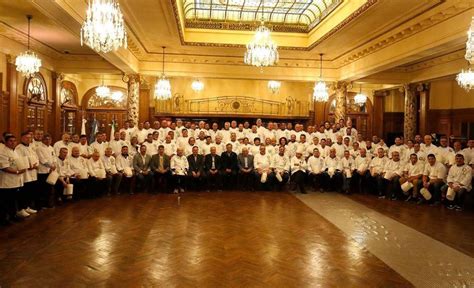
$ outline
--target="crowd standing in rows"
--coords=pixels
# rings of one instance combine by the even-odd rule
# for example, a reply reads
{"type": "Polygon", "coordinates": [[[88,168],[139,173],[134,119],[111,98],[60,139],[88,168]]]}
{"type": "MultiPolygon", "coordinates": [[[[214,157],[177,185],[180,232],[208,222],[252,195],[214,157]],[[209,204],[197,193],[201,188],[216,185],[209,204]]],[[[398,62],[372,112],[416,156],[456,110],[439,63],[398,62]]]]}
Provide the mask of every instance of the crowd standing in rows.
{"type": "Polygon", "coordinates": [[[258,118],[255,124],[227,122],[220,129],[217,123],[169,121],[144,122],[135,127],[129,122],[111,136],[108,142],[106,133],[96,132],[95,141],[88,143],[88,135],[72,135],[64,133],[61,139],[53,144],[51,136],[39,130],[23,132],[19,138],[7,132],[3,133],[3,142],[0,146],[0,219],[4,224],[27,217],[41,209],[53,207],[64,202],[125,192],[131,194],[141,191],[183,193],[185,189],[200,190],[228,190],[236,188],[244,190],[282,190],[288,182],[291,189],[305,194],[308,186],[319,191],[360,192],[377,194],[381,198],[399,199],[436,204],[443,202],[449,209],[462,210],[466,198],[472,187],[472,167],[474,163],[474,140],[469,140],[464,150],[458,141],[449,146],[446,137],[439,138],[439,147],[432,143],[433,139],[431,135],[418,135],[413,139],[396,138],[394,144],[389,147],[377,135],[367,140],[353,128],[350,120],[304,128],[302,124],[268,122],[265,126],[258,118]]]}

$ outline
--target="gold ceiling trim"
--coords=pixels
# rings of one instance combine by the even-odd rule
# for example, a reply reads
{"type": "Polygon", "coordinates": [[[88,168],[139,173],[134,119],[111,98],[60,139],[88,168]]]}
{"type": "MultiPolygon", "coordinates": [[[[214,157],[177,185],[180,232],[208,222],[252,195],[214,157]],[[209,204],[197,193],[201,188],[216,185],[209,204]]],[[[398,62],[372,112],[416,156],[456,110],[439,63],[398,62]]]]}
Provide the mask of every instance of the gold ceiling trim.
{"type": "MultiPolygon", "coordinates": [[[[340,61],[340,66],[344,66],[369,55],[385,47],[396,43],[404,39],[417,34],[435,25],[445,21],[460,14],[473,7],[474,7],[474,3],[465,8],[461,5],[455,5],[448,7],[437,13],[427,18],[422,19],[400,31],[393,34],[385,37],[358,52],[351,55],[340,61]]],[[[335,60],[341,57],[337,57],[335,60]]]]}
{"type": "MultiPolygon", "coordinates": [[[[365,4],[360,7],[349,16],[323,36],[308,47],[301,47],[279,46],[279,49],[285,50],[302,51],[309,51],[319,44],[324,40],[336,33],[345,27],[350,23],[359,17],[376,4],[380,0],[368,0],[365,4]]],[[[180,20],[178,4],[178,0],[170,0],[172,5],[179,36],[181,44],[184,46],[211,47],[232,48],[245,48],[245,45],[239,44],[216,43],[196,42],[185,41],[184,36],[184,32],[180,24],[180,20]]]]}
{"type": "MultiPolygon", "coordinates": [[[[254,31],[261,24],[252,23],[230,22],[218,22],[186,20],[185,25],[186,28],[199,29],[208,29],[242,31],[254,31]]],[[[301,25],[289,24],[281,25],[269,23],[265,23],[268,28],[274,32],[297,33],[308,33],[308,29],[306,25],[301,25]]]]}

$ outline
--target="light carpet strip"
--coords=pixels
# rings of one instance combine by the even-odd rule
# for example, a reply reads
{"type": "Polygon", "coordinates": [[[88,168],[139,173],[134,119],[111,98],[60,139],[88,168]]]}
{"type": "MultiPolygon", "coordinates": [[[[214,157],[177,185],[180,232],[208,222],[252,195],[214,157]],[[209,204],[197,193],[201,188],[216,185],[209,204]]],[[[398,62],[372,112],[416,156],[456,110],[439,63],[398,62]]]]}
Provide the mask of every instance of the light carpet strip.
{"type": "MultiPolygon", "coordinates": [[[[438,241],[367,207],[341,195],[333,193],[312,193],[305,195],[295,195],[305,204],[332,223],[401,275],[417,287],[474,287],[474,262],[473,258],[438,241]]],[[[466,227],[467,230],[473,227],[466,227]]]]}

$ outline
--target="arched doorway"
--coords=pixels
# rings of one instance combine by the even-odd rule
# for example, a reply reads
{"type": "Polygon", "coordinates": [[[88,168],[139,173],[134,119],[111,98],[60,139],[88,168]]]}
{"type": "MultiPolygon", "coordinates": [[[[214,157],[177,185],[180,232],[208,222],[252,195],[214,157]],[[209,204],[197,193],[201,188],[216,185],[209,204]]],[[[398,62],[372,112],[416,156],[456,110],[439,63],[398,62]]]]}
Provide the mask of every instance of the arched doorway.
{"type": "MultiPolygon", "coordinates": [[[[365,105],[360,106],[354,103],[354,96],[357,94],[353,92],[348,92],[346,100],[346,118],[350,117],[352,121],[353,127],[357,129],[358,133],[362,134],[364,138],[372,136],[372,116],[373,106],[369,98],[365,105]]],[[[329,97],[329,99],[325,105],[325,119],[331,122],[336,122],[335,115],[334,116],[336,104],[335,93],[329,97]]]]}
{"type": "Polygon", "coordinates": [[[87,120],[86,129],[86,133],[90,135],[92,130],[92,124],[96,119],[98,126],[98,131],[110,134],[111,126],[114,121],[117,127],[122,127],[124,122],[127,120],[127,111],[128,107],[127,100],[127,89],[115,86],[108,86],[111,91],[111,95],[115,95],[112,97],[102,98],[96,95],[96,87],[89,89],[85,94],[82,100],[82,106],[85,113],[85,119],[87,120]]]}
{"type": "Polygon", "coordinates": [[[67,132],[73,134],[80,132],[78,128],[80,124],[79,120],[77,116],[79,108],[78,103],[78,95],[77,90],[75,84],[69,81],[62,81],[61,84],[60,95],[61,117],[60,121],[61,129],[61,133],[67,132]]]}
{"type": "Polygon", "coordinates": [[[41,73],[37,73],[24,81],[23,94],[18,97],[22,99],[23,107],[19,106],[19,113],[24,114],[19,116],[23,120],[21,127],[25,130],[31,130],[40,129],[44,131],[48,131],[48,129],[54,127],[49,121],[53,121],[52,112],[52,101],[49,101],[47,86],[44,78],[41,73]]]}

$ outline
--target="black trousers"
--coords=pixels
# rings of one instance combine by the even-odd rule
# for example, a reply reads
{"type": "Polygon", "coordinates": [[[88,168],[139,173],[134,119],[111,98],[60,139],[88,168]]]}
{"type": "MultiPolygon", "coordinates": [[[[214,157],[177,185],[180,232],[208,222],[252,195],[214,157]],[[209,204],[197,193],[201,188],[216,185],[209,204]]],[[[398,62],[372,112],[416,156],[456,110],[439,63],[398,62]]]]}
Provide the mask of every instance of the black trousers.
{"type": "Polygon", "coordinates": [[[305,185],[306,173],[300,170],[298,170],[291,175],[291,181],[296,184],[295,185],[298,192],[302,193],[306,193],[305,189],[305,185]]]}
{"type": "Polygon", "coordinates": [[[324,175],[323,173],[313,174],[315,173],[310,173],[309,176],[310,182],[312,185],[314,190],[320,189],[324,189],[328,188],[324,185],[324,175]]]}
{"type": "Polygon", "coordinates": [[[35,207],[35,201],[36,195],[34,194],[38,192],[38,182],[36,181],[32,181],[28,182],[25,182],[23,187],[20,188],[20,195],[18,205],[18,210],[35,207]]]}
{"type": "Polygon", "coordinates": [[[149,192],[151,192],[153,183],[153,179],[154,175],[151,171],[147,173],[149,174],[138,173],[136,174],[137,190],[145,191],[146,190],[149,192]]]}
{"type": "Polygon", "coordinates": [[[168,193],[170,188],[169,186],[171,177],[171,172],[167,171],[164,173],[156,172],[155,170],[154,175],[154,184],[153,191],[157,192],[168,193]]]}
{"type": "Polygon", "coordinates": [[[176,175],[172,175],[173,183],[173,189],[184,189],[186,184],[186,176],[184,175],[180,175],[174,174],[176,175]]]}
{"type": "Polygon", "coordinates": [[[355,170],[352,176],[352,180],[353,186],[358,193],[367,193],[369,192],[370,178],[370,174],[368,170],[367,170],[361,174],[356,170],[355,170]]]}
{"type": "Polygon", "coordinates": [[[133,194],[135,187],[136,178],[134,174],[132,177],[127,177],[123,175],[122,178],[120,188],[121,191],[124,191],[130,194],[133,194]]]}
{"type": "Polygon", "coordinates": [[[222,173],[222,178],[223,188],[226,190],[231,190],[235,188],[236,182],[237,171],[233,170],[230,171],[232,172],[226,172],[225,169],[222,173]]]}
{"type": "Polygon", "coordinates": [[[323,176],[326,189],[325,190],[340,192],[342,191],[343,177],[342,172],[338,170],[337,170],[332,177],[326,172],[323,173],[324,176],[323,176]]]}
{"type": "Polygon", "coordinates": [[[192,190],[197,191],[202,190],[205,182],[205,178],[201,173],[198,177],[194,177],[192,173],[193,172],[189,172],[186,180],[187,186],[187,188],[192,190]]]}
{"type": "Polygon", "coordinates": [[[19,188],[1,188],[0,191],[0,221],[11,220],[13,220],[16,214],[17,210],[17,201],[19,194],[19,188]]]}
{"type": "Polygon", "coordinates": [[[207,180],[207,189],[210,190],[215,189],[219,190],[222,189],[222,176],[220,172],[218,170],[217,173],[213,174],[209,171],[208,172],[206,176],[207,180]]]}
{"type": "Polygon", "coordinates": [[[256,184],[255,186],[260,190],[268,191],[272,190],[273,186],[274,174],[273,172],[268,172],[267,175],[267,179],[265,183],[261,183],[261,180],[262,174],[261,174],[256,171],[255,172],[254,176],[255,178],[256,184]]]}
{"type": "Polygon", "coordinates": [[[54,185],[51,185],[46,182],[47,178],[48,178],[49,174],[38,174],[38,188],[36,202],[36,208],[48,207],[52,207],[54,202],[54,185]]]}
{"type": "Polygon", "coordinates": [[[270,175],[273,178],[269,180],[273,183],[273,189],[279,191],[283,190],[283,189],[290,178],[290,176],[288,172],[285,172],[281,174],[282,179],[281,183],[276,177],[276,173],[280,173],[275,171],[275,172],[270,175]]]}
{"type": "Polygon", "coordinates": [[[255,183],[255,179],[253,171],[246,172],[242,171],[240,171],[239,175],[236,177],[238,177],[238,181],[240,184],[240,188],[245,191],[254,190],[255,183]]]}
{"type": "Polygon", "coordinates": [[[114,174],[107,174],[107,190],[108,194],[119,194],[119,189],[122,179],[122,173],[118,173],[114,174]]]}

